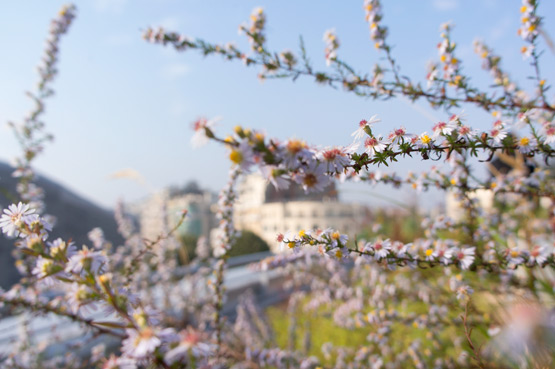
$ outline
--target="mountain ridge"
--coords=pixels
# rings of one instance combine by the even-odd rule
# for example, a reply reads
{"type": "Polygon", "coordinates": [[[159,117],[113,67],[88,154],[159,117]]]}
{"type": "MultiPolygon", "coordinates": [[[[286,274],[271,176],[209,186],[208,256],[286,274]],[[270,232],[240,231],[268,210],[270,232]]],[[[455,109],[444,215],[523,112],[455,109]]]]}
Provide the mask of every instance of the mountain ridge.
{"type": "MultiPolygon", "coordinates": [[[[90,244],[86,234],[95,227],[101,228],[104,232],[105,238],[116,245],[124,241],[117,231],[117,226],[112,212],[75,193],[62,185],[42,175],[37,175],[35,183],[44,190],[45,195],[44,200],[46,208],[45,213],[55,216],[57,220],[53,230],[49,237],[49,242],[59,237],[65,240],[72,239],[78,247],[84,244],[90,244]]],[[[0,287],[6,289],[20,280],[20,275],[15,266],[12,251],[15,247],[13,241],[2,235],[0,239],[0,287]]],[[[15,188],[18,180],[12,177],[13,168],[6,163],[0,161],[0,189],[11,194],[16,194],[15,188]]],[[[4,193],[0,193],[0,207],[4,209],[13,202],[4,193]]]]}

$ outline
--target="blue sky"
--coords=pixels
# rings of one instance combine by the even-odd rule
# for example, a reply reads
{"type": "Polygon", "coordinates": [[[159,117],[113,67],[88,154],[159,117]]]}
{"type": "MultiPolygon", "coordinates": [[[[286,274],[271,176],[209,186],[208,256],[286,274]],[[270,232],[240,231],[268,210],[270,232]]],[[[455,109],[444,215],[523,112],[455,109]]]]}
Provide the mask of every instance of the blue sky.
{"type": "MultiPolygon", "coordinates": [[[[187,35],[221,43],[232,41],[246,50],[249,44],[237,33],[238,25],[245,22],[254,6],[262,6],[268,15],[267,36],[271,50],[297,49],[299,35],[303,35],[311,59],[319,68],[325,68],[322,35],[326,29],[335,28],[341,43],[339,55],[361,71],[370,71],[382,56],[372,48],[360,1],[309,1],[119,0],[77,1],[78,16],[69,34],[62,40],[58,79],[53,83],[57,94],[48,101],[44,120],[56,139],[35,163],[38,170],[88,198],[108,207],[119,197],[131,201],[146,195],[151,190],[196,179],[204,186],[216,190],[225,183],[229,164],[223,149],[214,143],[195,151],[190,144],[190,123],[199,116],[223,117],[218,129],[224,135],[237,124],[265,130],[268,135],[283,138],[294,136],[319,145],[348,144],[359,120],[378,114],[383,121],[378,129],[384,133],[402,124],[411,132],[429,131],[434,121],[445,119],[445,113],[430,109],[424,102],[415,106],[403,100],[380,102],[362,99],[346,92],[323,87],[305,79],[258,82],[255,68],[246,68],[239,62],[226,62],[217,57],[206,58],[194,53],[178,53],[171,49],[149,44],[141,40],[141,29],[160,25],[187,35]],[[131,181],[110,179],[110,174],[126,168],[137,170],[149,185],[143,186],[131,181]]],[[[452,38],[458,42],[457,54],[476,85],[487,86],[491,81],[488,74],[480,69],[480,59],[473,53],[472,42],[479,36],[504,57],[503,66],[517,80],[525,85],[531,70],[518,51],[523,44],[517,35],[520,0],[405,0],[383,2],[385,23],[390,29],[390,40],[403,73],[421,82],[425,77],[427,61],[436,59],[440,23],[451,20],[456,24],[452,38]]],[[[3,67],[0,71],[0,122],[19,121],[32,106],[23,92],[32,89],[37,78],[35,68],[40,58],[49,22],[64,2],[32,0],[0,2],[0,43],[3,67]]],[[[0,129],[0,160],[10,160],[18,151],[17,143],[9,130],[2,125],[0,129]]],[[[544,1],[540,7],[548,34],[555,38],[555,1],[544,1]]],[[[467,107],[468,124],[477,128],[490,126],[492,118],[467,107]]],[[[555,55],[547,49],[542,66],[548,81],[553,80],[555,55]]],[[[400,172],[425,170],[428,164],[415,159],[395,167],[400,172]]]]}

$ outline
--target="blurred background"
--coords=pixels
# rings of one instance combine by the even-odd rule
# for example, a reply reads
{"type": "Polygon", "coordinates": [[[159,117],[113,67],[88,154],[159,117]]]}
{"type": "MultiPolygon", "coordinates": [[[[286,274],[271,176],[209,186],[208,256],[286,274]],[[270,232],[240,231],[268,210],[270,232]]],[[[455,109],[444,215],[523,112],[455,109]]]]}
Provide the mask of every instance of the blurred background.
{"type": "MultiPolygon", "coordinates": [[[[173,185],[182,185],[195,179],[201,187],[216,191],[225,183],[229,164],[222,147],[213,144],[194,150],[190,144],[190,123],[200,116],[223,117],[217,131],[225,135],[237,124],[266,131],[269,136],[281,138],[298,137],[317,145],[348,144],[359,120],[378,114],[382,121],[375,130],[385,133],[403,124],[409,132],[429,131],[434,123],[448,118],[444,112],[431,110],[424,102],[413,104],[401,99],[385,102],[366,100],[340,90],[334,90],[303,79],[258,81],[256,69],[213,57],[205,58],[193,52],[183,53],[149,44],[141,39],[141,31],[150,26],[159,26],[213,42],[231,42],[248,51],[247,39],[237,33],[239,24],[245,22],[254,7],[262,6],[268,14],[267,37],[270,49],[278,51],[285,49],[298,50],[299,35],[303,36],[311,59],[316,66],[325,69],[322,35],[328,28],[335,28],[341,43],[338,55],[360,71],[369,73],[376,62],[386,65],[382,57],[372,46],[361,2],[320,1],[316,2],[288,2],[256,1],[227,2],[206,0],[172,1],[93,0],[77,2],[78,18],[62,42],[58,77],[54,84],[56,96],[48,101],[44,120],[55,139],[35,163],[37,171],[102,206],[111,208],[119,197],[132,202],[173,185]],[[131,168],[140,181],[116,180],[112,174],[131,168]]],[[[425,81],[427,62],[436,59],[440,24],[451,20],[456,24],[451,37],[458,43],[456,54],[462,61],[465,74],[475,76],[474,85],[485,86],[491,83],[490,74],[480,69],[481,59],[473,53],[472,41],[480,37],[503,57],[502,66],[524,87],[532,70],[520,54],[522,43],[517,33],[520,1],[488,0],[431,0],[415,2],[406,0],[384,3],[385,23],[390,29],[390,42],[402,73],[418,81],[425,81]]],[[[64,1],[0,2],[0,44],[2,48],[2,67],[0,71],[0,122],[21,120],[32,105],[23,91],[32,90],[37,79],[35,68],[39,61],[50,21],[64,1]]],[[[380,188],[372,190],[355,185],[343,186],[340,192],[341,198],[375,204],[382,203],[380,188]]],[[[0,161],[8,162],[18,151],[18,143],[4,124],[0,130],[0,161]]],[[[490,127],[494,118],[465,107],[466,123],[476,128],[490,127]]],[[[555,3],[547,1],[541,4],[539,13],[546,17],[546,34],[555,35],[555,3]]],[[[401,174],[410,169],[420,171],[432,164],[413,159],[390,168],[401,174]]],[[[547,47],[542,71],[547,79],[553,78],[555,55],[547,47]]],[[[444,201],[432,195],[420,198],[420,205],[428,208],[444,201]]],[[[414,192],[398,194],[387,190],[396,199],[414,199],[414,192]]]]}

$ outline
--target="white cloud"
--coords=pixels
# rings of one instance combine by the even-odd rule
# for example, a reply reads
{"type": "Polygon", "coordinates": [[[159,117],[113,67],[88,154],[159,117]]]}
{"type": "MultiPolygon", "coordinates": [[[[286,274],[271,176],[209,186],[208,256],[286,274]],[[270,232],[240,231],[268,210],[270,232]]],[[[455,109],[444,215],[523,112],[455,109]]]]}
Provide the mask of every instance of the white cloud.
{"type": "Polygon", "coordinates": [[[163,77],[169,80],[180,78],[186,75],[190,72],[190,68],[187,64],[183,63],[172,63],[174,64],[169,64],[163,67],[162,71],[161,72],[163,77]]]}
{"type": "Polygon", "coordinates": [[[448,11],[453,10],[458,8],[460,4],[459,0],[433,0],[433,5],[436,10],[443,11],[448,11]]]}

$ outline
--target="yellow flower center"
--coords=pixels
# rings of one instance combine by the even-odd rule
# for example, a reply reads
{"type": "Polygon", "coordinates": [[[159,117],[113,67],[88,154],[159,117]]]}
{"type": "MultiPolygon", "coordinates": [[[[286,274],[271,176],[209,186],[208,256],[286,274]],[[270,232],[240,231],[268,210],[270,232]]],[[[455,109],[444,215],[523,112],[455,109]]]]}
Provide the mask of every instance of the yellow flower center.
{"type": "Polygon", "coordinates": [[[527,137],[522,137],[519,142],[520,146],[527,146],[529,145],[530,139],[527,137]]]}
{"type": "Polygon", "coordinates": [[[317,178],[314,174],[310,173],[308,173],[305,177],[303,181],[303,182],[306,186],[310,188],[314,186],[318,182],[317,178]]]}
{"type": "Polygon", "coordinates": [[[42,265],[41,271],[45,274],[48,274],[50,269],[53,264],[51,260],[46,260],[42,265]]]}
{"type": "Polygon", "coordinates": [[[264,140],[264,135],[262,133],[258,132],[255,135],[255,139],[260,142],[263,142],[264,140]]]}
{"type": "Polygon", "coordinates": [[[305,230],[300,230],[298,234],[299,234],[300,237],[304,237],[306,234],[305,230]]]}
{"type": "Polygon", "coordinates": [[[288,242],[288,244],[287,244],[290,249],[293,249],[295,246],[295,242],[288,242]]]}
{"type": "Polygon", "coordinates": [[[420,139],[423,144],[429,144],[431,142],[431,138],[427,135],[425,134],[421,136],[420,139]]]}
{"type": "Polygon", "coordinates": [[[332,239],[337,240],[340,238],[340,233],[336,231],[337,232],[333,232],[331,236],[332,239]]]}
{"type": "Polygon", "coordinates": [[[305,146],[304,142],[297,140],[292,140],[288,142],[287,146],[287,150],[292,153],[296,153],[303,149],[305,146]]]}
{"type": "Polygon", "coordinates": [[[240,164],[243,160],[243,154],[238,150],[232,150],[229,156],[230,160],[234,163],[236,164],[240,164]]]}
{"type": "Polygon", "coordinates": [[[342,251],[341,250],[337,250],[335,254],[335,255],[338,259],[342,257],[343,255],[342,251]]]}
{"type": "Polygon", "coordinates": [[[429,257],[430,256],[433,254],[433,250],[432,249],[428,249],[425,251],[425,255],[429,257]]]}

